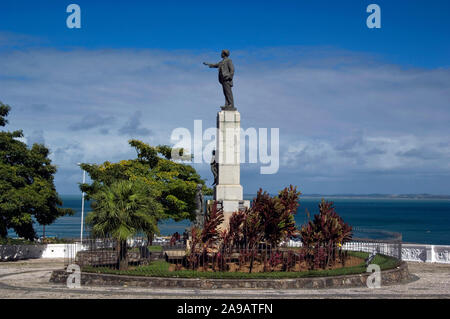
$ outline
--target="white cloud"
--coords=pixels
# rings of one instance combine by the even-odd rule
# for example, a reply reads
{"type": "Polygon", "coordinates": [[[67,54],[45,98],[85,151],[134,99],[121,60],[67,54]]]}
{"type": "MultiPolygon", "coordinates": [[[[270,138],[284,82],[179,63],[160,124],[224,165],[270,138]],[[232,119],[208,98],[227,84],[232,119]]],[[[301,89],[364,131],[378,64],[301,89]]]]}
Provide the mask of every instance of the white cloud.
{"type": "MultiPolygon", "coordinates": [[[[381,172],[408,172],[412,174],[450,174],[450,137],[448,125],[450,121],[450,69],[407,69],[378,60],[371,56],[327,48],[275,48],[250,52],[242,51],[231,52],[236,69],[234,93],[237,107],[241,113],[243,127],[279,127],[280,131],[282,170],[290,170],[292,179],[302,180],[307,176],[321,182],[327,175],[342,179],[349,178],[348,174],[377,174],[381,172]]],[[[62,176],[77,175],[76,162],[98,162],[133,157],[135,152],[126,143],[133,135],[153,144],[168,143],[172,129],[184,126],[192,130],[194,119],[202,119],[204,128],[215,126],[215,114],[223,99],[216,72],[203,66],[202,61],[218,61],[217,53],[197,54],[193,52],[145,50],[56,50],[29,48],[25,50],[5,50],[0,53],[0,99],[12,106],[9,129],[22,128],[29,141],[38,136],[52,151],[52,157],[59,170],[57,181],[62,193],[76,191],[76,185],[67,186],[62,176]]],[[[434,190],[448,184],[436,178],[434,190]]],[[[243,183],[252,183],[243,179],[243,183]]]]}
{"type": "Polygon", "coordinates": [[[358,136],[359,142],[345,148],[336,147],[332,142],[305,139],[299,142],[288,145],[283,155],[281,163],[300,174],[323,174],[324,171],[331,176],[342,176],[346,174],[365,172],[377,172],[392,173],[396,171],[413,174],[436,173],[449,173],[450,147],[442,147],[440,138],[422,138],[412,135],[406,135],[397,137],[382,137],[358,136]]]}

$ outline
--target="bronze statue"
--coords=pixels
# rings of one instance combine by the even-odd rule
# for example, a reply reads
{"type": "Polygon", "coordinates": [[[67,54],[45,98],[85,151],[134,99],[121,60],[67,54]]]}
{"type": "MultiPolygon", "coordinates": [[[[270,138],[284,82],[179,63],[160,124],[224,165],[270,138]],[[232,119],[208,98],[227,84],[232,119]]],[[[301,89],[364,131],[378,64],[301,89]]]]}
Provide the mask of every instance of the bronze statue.
{"type": "Polygon", "coordinates": [[[218,181],[218,164],[216,160],[215,151],[214,149],[212,152],[211,163],[210,161],[211,172],[213,173],[214,181],[212,185],[212,186],[217,185],[218,181]]]}
{"type": "Polygon", "coordinates": [[[196,219],[194,225],[201,228],[203,227],[204,219],[204,199],[202,191],[203,185],[201,184],[197,184],[197,188],[195,197],[196,203],[196,211],[195,209],[196,215],[196,219]]]}
{"type": "Polygon", "coordinates": [[[225,97],[225,105],[221,107],[224,110],[235,110],[233,96],[232,91],[234,71],[234,67],[231,59],[229,59],[230,52],[227,50],[222,50],[221,55],[222,59],[223,60],[215,64],[211,64],[204,62],[202,63],[212,68],[219,68],[219,73],[218,77],[221,84],[223,88],[223,92],[225,97]]]}

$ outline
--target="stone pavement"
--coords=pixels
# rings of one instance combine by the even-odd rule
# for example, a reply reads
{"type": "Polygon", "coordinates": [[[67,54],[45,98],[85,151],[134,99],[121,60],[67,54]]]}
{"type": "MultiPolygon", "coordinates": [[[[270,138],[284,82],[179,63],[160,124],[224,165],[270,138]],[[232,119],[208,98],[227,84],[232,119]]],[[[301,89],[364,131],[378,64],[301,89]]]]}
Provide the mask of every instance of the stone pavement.
{"type": "Polygon", "coordinates": [[[227,298],[334,298],[442,298],[450,298],[450,264],[436,264],[408,262],[410,271],[416,278],[409,283],[400,285],[385,286],[378,289],[360,288],[326,289],[313,290],[309,289],[272,290],[236,289],[207,290],[193,289],[167,289],[119,287],[82,287],[78,289],[70,289],[61,285],[51,284],[49,280],[52,270],[63,268],[63,259],[34,259],[32,260],[0,263],[0,299],[15,298],[74,298],[78,299],[85,298],[103,299],[112,298],[128,298],[132,299],[143,298],[227,298]]]}

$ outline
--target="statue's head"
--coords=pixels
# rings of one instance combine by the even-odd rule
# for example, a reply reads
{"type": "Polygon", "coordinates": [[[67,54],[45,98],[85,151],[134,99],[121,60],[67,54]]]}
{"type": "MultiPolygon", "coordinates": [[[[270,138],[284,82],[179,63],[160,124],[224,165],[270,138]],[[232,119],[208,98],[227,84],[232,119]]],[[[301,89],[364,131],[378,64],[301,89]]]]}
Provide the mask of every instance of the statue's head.
{"type": "Polygon", "coordinates": [[[222,58],[229,57],[230,53],[229,50],[224,49],[223,51],[222,49],[221,56],[222,58]]]}
{"type": "Polygon", "coordinates": [[[199,183],[198,185],[197,183],[197,190],[202,190],[203,186],[203,185],[199,183]]]}

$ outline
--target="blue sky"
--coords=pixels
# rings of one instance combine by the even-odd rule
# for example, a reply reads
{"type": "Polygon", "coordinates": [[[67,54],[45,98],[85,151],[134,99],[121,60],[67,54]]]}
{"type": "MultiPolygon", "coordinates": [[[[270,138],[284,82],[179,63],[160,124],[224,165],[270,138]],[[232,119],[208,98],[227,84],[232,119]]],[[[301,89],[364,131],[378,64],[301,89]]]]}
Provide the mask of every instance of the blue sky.
{"type": "MultiPolygon", "coordinates": [[[[273,192],[291,183],[297,185],[305,193],[421,193],[448,194],[450,187],[450,94],[449,1],[169,1],[15,1],[0,2],[0,100],[13,106],[8,129],[22,128],[28,143],[43,142],[51,149],[53,162],[60,167],[55,180],[59,193],[76,193],[80,175],[76,162],[99,162],[133,157],[133,152],[125,142],[130,138],[139,138],[152,144],[169,143],[170,132],[178,126],[192,129],[194,119],[202,119],[205,125],[214,126],[216,108],[222,101],[221,90],[216,80],[216,74],[200,65],[203,60],[216,61],[221,48],[230,48],[236,68],[235,99],[243,119],[243,127],[280,127],[280,172],[274,175],[259,175],[257,166],[243,165],[241,174],[245,192],[254,193],[259,186],[273,192]],[[78,30],[66,28],[66,6],[71,3],[79,3],[82,13],[82,28],[78,30]],[[371,2],[381,6],[381,29],[368,29],[366,8],[371,2]]],[[[197,167],[205,178],[211,179],[207,164],[197,167]]]]}
{"type": "Polygon", "coordinates": [[[396,63],[428,67],[448,66],[450,23],[448,19],[450,8],[449,1],[413,1],[409,0],[379,1],[350,0],[346,1],[252,1],[120,1],[82,0],[76,1],[28,1],[3,1],[0,5],[1,18],[0,29],[41,38],[43,46],[63,48],[77,47],[92,48],[137,48],[207,50],[219,50],[226,46],[234,49],[282,46],[332,46],[348,50],[377,53],[396,63]],[[82,30],[65,29],[66,6],[73,2],[79,4],[82,10],[82,30]],[[376,3],[382,8],[382,28],[378,30],[368,29],[365,24],[367,14],[365,9],[369,3],[376,3]]]}

